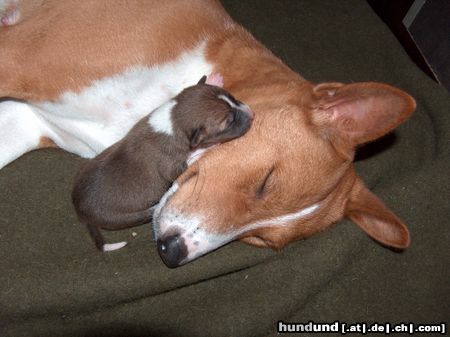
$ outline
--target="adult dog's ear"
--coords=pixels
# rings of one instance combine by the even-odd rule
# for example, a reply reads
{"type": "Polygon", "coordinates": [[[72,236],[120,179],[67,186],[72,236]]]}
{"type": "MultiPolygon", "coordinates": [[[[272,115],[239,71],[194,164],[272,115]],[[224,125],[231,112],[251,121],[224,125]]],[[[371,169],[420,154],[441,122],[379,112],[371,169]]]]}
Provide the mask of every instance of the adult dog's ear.
{"type": "Polygon", "coordinates": [[[357,179],[350,193],[349,199],[346,204],[345,215],[355,223],[372,238],[381,243],[387,246],[400,249],[408,248],[410,241],[410,234],[405,224],[399,219],[371,192],[364,185],[360,178],[357,179]]]}
{"type": "Polygon", "coordinates": [[[205,84],[207,79],[207,76],[205,75],[203,76],[202,77],[198,82],[197,84],[205,84]]]}
{"type": "Polygon", "coordinates": [[[409,95],[401,90],[385,84],[368,82],[366,83],[357,83],[345,85],[340,83],[326,83],[315,86],[312,90],[311,111],[311,120],[319,129],[320,134],[329,139],[340,153],[347,157],[352,157],[354,148],[358,145],[379,138],[392,130],[409,117],[416,107],[415,100],[409,95]]]}

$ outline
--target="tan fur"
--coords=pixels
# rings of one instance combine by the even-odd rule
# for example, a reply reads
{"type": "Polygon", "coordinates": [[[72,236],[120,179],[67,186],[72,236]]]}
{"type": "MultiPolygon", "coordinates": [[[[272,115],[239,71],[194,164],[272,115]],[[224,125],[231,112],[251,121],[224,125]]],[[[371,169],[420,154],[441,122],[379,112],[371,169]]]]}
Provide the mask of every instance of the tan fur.
{"type": "Polygon", "coordinates": [[[178,179],[180,187],[165,208],[189,216],[203,216],[202,228],[211,232],[225,233],[256,221],[290,213],[319,202],[321,207],[310,217],[282,227],[263,228],[243,234],[241,239],[250,244],[280,248],[294,240],[312,235],[347,215],[378,240],[391,246],[389,226],[399,226],[405,229],[395,241],[394,246],[405,248],[409,243],[409,235],[404,225],[385,206],[381,207],[357,177],[352,162],[355,145],[374,139],[390,131],[409,116],[415,108],[415,101],[404,92],[386,85],[372,83],[345,85],[336,82],[315,86],[292,71],[241,27],[233,22],[217,1],[211,0],[142,0],[125,7],[123,1],[84,1],[82,6],[75,0],[47,0],[39,7],[34,7],[26,20],[2,32],[0,40],[0,95],[38,101],[55,99],[63,92],[69,90],[79,91],[94,80],[117,73],[134,64],[152,65],[169,61],[207,37],[207,58],[214,66],[214,71],[223,74],[225,86],[235,97],[249,105],[255,113],[253,127],[245,136],[211,150],[178,179]],[[256,191],[271,169],[273,173],[263,197],[257,197],[256,191]],[[377,216],[385,220],[376,222],[380,230],[375,233],[368,228],[377,216]],[[370,112],[360,121],[358,111],[370,112]],[[49,14],[52,18],[51,25],[46,21],[49,14]]]}
{"type": "Polygon", "coordinates": [[[78,91],[87,86],[94,80],[115,74],[134,64],[152,65],[165,62],[176,57],[184,50],[194,47],[203,35],[214,35],[230,19],[216,1],[209,1],[209,6],[205,6],[205,1],[191,0],[185,2],[175,1],[162,1],[134,0],[132,5],[126,1],[104,1],[86,0],[81,3],[75,0],[31,0],[20,3],[27,16],[20,24],[1,31],[0,48],[0,84],[0,97],[6,96],[35,101],[55,99],[66,90],[78,91]],[[180,10],[184,13],[182,18],[176,15],[180,10]],[[43,70],[52,77],[43,76],[43,70]]]}
{"type": "Polygon", "coordinates": [[[41,137],[38,146],[38,148],[56,148],[57,146],[50,138],[46,137],[41,137]]]}

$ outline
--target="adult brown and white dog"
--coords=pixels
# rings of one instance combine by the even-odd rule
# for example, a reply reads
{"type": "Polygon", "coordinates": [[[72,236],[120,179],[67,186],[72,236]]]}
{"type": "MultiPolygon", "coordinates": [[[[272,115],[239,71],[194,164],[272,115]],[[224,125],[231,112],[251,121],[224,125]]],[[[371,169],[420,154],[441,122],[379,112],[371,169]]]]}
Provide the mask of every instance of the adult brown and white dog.
{"type": "Polygon", "coordinates": [[[364,184],[357,175],[352,163],[356,146],[375,139],[392,130],[409,117],[415,108],[415,100],[399,89],[381,83],[331,83],[313,84],[292,71],[227,14],[217,0],[142,0],[126,1],[84,1],[82,6],[75,0],[19,1],[22,16],[17,24],[0,28],[0,97],[11,97],[0,102],[0,168],[28,151],[47,146],[56,146],[84,157],[92,157],[123,137],[136,122],[148,112],[196,81],[204,74],[223,73],[225,87],[238,99],[247,103],[256,114],[252,129],[243,137],[210,150],[188,167],[161,200],[154,214],[154,234],[162,246],[169,240],[171,249],[183,249],[176,266],[188,262],[235,239],[260,247],[281,248],[291,242],[318,232],[344,217],[348,217],[373,238],[390,247],[405,248],[411,243],[407,228],[364,184]]]}

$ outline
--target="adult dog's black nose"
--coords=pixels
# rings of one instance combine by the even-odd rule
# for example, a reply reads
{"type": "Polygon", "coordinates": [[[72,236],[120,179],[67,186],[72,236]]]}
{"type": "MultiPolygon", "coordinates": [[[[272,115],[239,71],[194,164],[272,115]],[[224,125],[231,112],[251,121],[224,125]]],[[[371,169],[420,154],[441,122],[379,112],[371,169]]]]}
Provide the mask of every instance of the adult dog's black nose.
{"type": "Polygon", "coordinates": [[[171,235],[157,240],[157,244],[158,252],[165,265],[170,268],[174,268],[179,266],[182,261],[187,257],[187,248],[184,242],[184,238],[181,238],[179,234],[171,235]]]}

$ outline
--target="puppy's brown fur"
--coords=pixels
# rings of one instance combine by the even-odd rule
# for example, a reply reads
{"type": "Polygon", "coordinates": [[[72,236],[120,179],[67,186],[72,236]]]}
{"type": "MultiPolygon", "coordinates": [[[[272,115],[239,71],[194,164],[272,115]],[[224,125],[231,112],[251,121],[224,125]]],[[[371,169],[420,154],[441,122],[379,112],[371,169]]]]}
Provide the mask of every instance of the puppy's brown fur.
{"type": "MultiPolygon", "coordinates": [[[[250,128],[252,116],[248,108],[220,87],[205,84],[205,76],[197,85],[187,88],[169,102],[175,104],[170,112],[170,118],[173,132],[169,134],[159,131],[155,131],[149,123],[150,114],[139,121],[124,138],[105,150],[96,157],[83,165],[76,179],[72,195],[72,199],[79,218],[83,223],[87,224],[99,250],[104,250],[104,241],[98,228],[113,230],[144,224],[151,220],[152,207],[168,189],[172,183],[185,169],[189,153],[192,149],[228,141],[244,134],[250,128]]],[[[156,113],[162,106],[151,113],[156,113]]]]}

